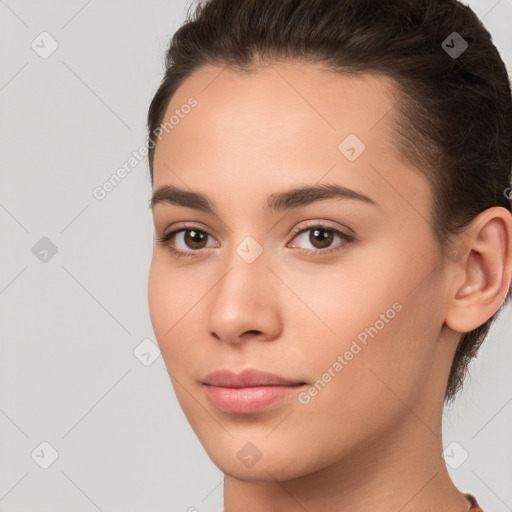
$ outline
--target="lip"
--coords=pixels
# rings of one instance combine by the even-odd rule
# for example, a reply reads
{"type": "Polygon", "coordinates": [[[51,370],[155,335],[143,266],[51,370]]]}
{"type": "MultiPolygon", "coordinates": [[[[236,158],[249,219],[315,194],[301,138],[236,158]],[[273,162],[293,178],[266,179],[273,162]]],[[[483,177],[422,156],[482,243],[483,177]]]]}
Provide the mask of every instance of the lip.
{"type": "Polygon", "coordinates": [[[288,379],[271,373],[258,370],[252,368],[248,368],[237,374],[227,369],[217,370],[207,375],[202,381],[203,384],[207,384],[212,386],[216,386],[234,388],[243,388],[261,386],[289,386],[301,384],[305,384],[304,381],[288,379]]]}
{"type": "Polygon", "coordinates": [[[252,414],[262,411],[273,403],[292,395],[305,385],[305,381],[292,380],[270,373],[249,368],[237,374],[226,369],[214,371],[206,376],[202,381],[206,394],[213,405],[223,412],[234,414],[252,414]]]}

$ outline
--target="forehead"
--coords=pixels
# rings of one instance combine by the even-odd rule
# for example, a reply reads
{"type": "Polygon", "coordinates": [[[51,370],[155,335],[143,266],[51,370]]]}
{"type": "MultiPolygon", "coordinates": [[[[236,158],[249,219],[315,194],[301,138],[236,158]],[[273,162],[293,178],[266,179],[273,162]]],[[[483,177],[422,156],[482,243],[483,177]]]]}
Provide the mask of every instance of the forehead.
{"type": "Polygon", "coordinates": [[[397,149],[393,115],[399,100],[392,79],[378,73],[335,73],[320,66],[304,63],[276,62],[249,73],[213,66],[201,68],[184,81],[170,101],[162,123],[174,116],[171,130],[164,131],[155,151],[154,164],[154,188],[167,183],[210,191],[222,184],[225,194],[239,195],[243,188],[263,193],[263,183],[275,190],[284,189],[291,182],[310,183],[319,181],[325,176],[346,186],[376,194],[382,189],[383,180],[401,187],[407,193],[414,192],[421,175],[414,176],[409,165],[405,166],[397,149]],[[192,97],[196,105],[189,109],[192,97]]]}
{"type": "Polygon", "coordinates": [[[208,66],[199,69],[184,81],[172,98],[164,116],[164,122],[187,107],[192,96],[198,104],[173,127],[170,140],[178,144],[180,136],[188,137],[192,128],[198,136],[206,135],[213,144],[215,135],[227,134],[240,140],[245,140],[249,148],[249,136],[255,151],[270,140],[294,143],[306,132],[317,132],[327,143],[336,141],[350,132],[369,142],[390,142],[393,135],[390,131],[393,109],[397,102],[393,80],[383,74],[371,73],[335,73],[323,67],[309,63],[274,62],[250,71],[238,71],[225,67],[208,66]]]}

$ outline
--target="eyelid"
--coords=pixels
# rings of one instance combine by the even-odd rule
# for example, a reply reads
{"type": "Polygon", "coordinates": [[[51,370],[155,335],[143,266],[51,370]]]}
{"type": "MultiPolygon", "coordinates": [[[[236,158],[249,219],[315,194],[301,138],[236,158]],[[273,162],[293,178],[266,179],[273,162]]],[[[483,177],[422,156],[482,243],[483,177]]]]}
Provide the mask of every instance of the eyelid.
{"type": "Polygon", "coordinates": [[[292,239],[296,237],[296,235],[304,231],[318,227],[325,229],[329,229],[337,232],[343,235],[348,238],[355,238],[354,232],[352,229],[347,226],[343,226],[343,228],[339,228],[328,223],[330,221],[318,220],[313,220],[307,221],[296,228],[292,233],[292,239]],[[344,232],[343,229],[345,229],[351,233],[344,232]]]}
{"type": "Polygon", "coordinates": [[[181,222],[172,225],[172,229],[167,230],[163,233],[162,238],[164,238],[168,235],[172,233],[176,233],[177,231],[194,229],[208,234],[208,235],[212,236],[210,232],[201,225],[195,223],[192,221],[190,222],[181,222]]]}

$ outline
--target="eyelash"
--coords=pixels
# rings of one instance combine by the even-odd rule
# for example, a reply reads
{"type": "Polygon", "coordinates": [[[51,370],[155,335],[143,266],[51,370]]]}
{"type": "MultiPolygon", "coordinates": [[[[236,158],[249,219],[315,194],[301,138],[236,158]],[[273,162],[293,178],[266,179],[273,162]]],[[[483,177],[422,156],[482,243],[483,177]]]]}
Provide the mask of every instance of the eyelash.
{"type": "MultiPolygon", "coordinates": [[[[339,251],[345,246],[354,241],[354,237],[330,226],[324,225],[319,223],[315,223],[296,230],[292,235],[292,239],[305,232],[315,229],[319,229],[323,231],[332,231],[334,234],[339,236],[343,241],[333,247],[325,249],[300,249],[308,255],[316,255],[320,254],[325,256],[339,251]]],[[[158,242],[170,251],[174,255],[181,258],[192,258],[205,249],[186,251],[174,248],[169,243],[173,236],[183,231],[196,231],[211,236],[205,231],[190,225],[188,226],[183,226],[155,239],[158,242]]]]}

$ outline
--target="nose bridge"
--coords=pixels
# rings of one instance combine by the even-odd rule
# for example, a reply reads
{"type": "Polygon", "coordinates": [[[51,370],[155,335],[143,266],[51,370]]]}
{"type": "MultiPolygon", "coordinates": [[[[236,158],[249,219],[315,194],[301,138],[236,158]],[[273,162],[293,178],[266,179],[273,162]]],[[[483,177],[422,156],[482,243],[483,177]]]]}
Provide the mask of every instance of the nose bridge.
{"type": "Polygon", "coordinates": [[[260,293],[266,294],[268,289],[267,287],[269,283],[267,281],[271,274],[267,267],[268,259],[262,245],[251,235],[245,235],[240,242],[233,244],[231,254],[226,256],[226,266],[227,272],[218,284],[219,291],[215,295],[217,300],[227,301],[235,306],[242,298],[244,303],[248,303],[252,301],[256,303],[263,302],[258,299],[260,293]]]}
{"type": "Polygon", "coordinates": [[[276,322],[276,312],[279,308],[271,306],[277,297],[272,273],[267,267],[268,259],[262,245],[252,235],[246,235],[241,241],[233,245],[232,253],[226,256],[225,271],[212,292],[208,306],[208,329],[210,334],[215,333],[219,338],[234,341],[239,341],[242,334],[247,331],[261,331],[268,337],[269,331],[274,331],[279,322],[276,322]]]}

